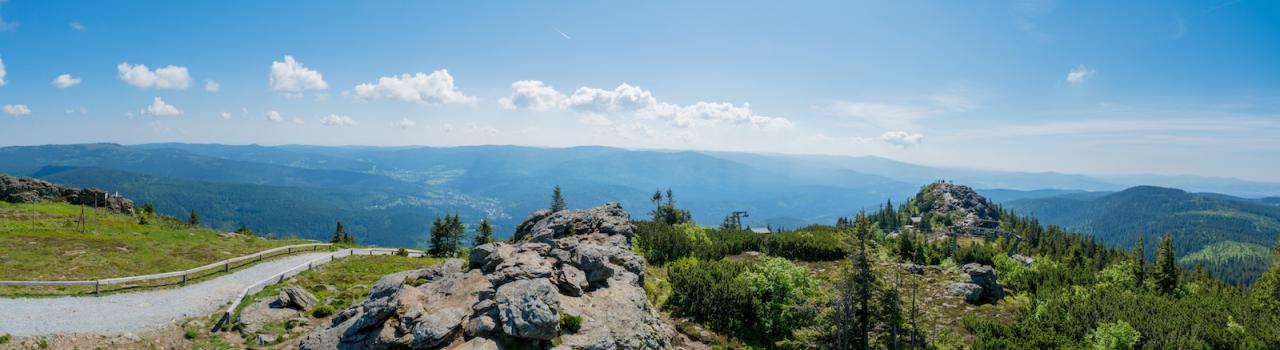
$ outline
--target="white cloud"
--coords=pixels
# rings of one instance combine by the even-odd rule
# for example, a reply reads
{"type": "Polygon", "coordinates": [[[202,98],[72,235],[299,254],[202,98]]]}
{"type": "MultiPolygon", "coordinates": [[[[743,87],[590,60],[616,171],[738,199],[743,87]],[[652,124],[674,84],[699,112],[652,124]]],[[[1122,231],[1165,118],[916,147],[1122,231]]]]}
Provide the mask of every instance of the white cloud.
{"type": "Polygon", "coordinates": [[[507,109],[518,109],[522,108],[537,111],[543,111],[560,107],[565,98],[563,94],[540,81],[532,80],[521,80],[511,84],[513,95],[499,99],[500,106],[507,109]]]}
{"type": "Polygon", "coordinates": [[[917,133],[910,133],[903,131],[890,131],[881,135],[880,139],[885,142],[899,147],[906,148],[919,144],[922,142],[924,135],[917,133]]]}
{"type": "Polygon", "coordinates": [[[481,125],[474,123],[470,123],[467,128],[466,132],[476,134],[499,134],[500,132],[498,129],[490,125],[481,125]]]}
{"type": "Polygon", "coordinates": [[[220,112],[219,114],[222,119],[232,119],[232,114],[228,112],[222,111],[224,112],[220,112]]]}
{"type": "Polygon", "coordinates": [[[920,120],[942,114],[968,111],[977,108],[978,104],[965,89],[952,89],[932,95],[912,98],[902,103],[888,103],[869,101],[832,101],[813,108],[827,113],[852,118],[855,127],[870,128],[884,130],[893,130],[916,129],[920,120]]]}
{"type": "Polygon", "coordinates": [[[273,122],[279,122],[283,121],[283,118],[281,114],[277,111],[272,110],[266,113],[266,119],[273,122]]]}
{"type": "Polygon", "coordinates": [[[86,27],[81,23],[77,21],[69,22],[69,26],[73,29],[77,31],[81,31],[82,32],[86,30],[86,27]]]}
{"type": "Polygon", "coordinates": [[[1069,71],[1066,78],[1067,82],[1076,85],[1082,84],[1087,80],[1096,74],[1096,71],[1082,64],[1081,64],[1069,71]]]}
{"type": "Polygon", "coordinates": [[[350,117],[346,115],[340,115],[332,114],[327,117],[321,119],[321,124],[327,126],[351,126],[358,125],[356,121],[350,117]]]}
{"type": "Polygon", "coordinates": [[[406,118],[402,118],[396,125],[400,128],[403,129],[411,129],[416,127],[416,122],[410,119],[406,118]]]}
{"type": "Polygon", "coordinates": [[[789,119],[763,116],[754,112],[746,102],[740,106],[725,102],[708,102],[702,101],[686,106],[682,106],[658,101],[650,91],[624,83],[611,90],[588,87],[581,87],[568,97],[539,81],[526,80],[512,83],[513,94],[498,101],[501,106],[509,109],[524,108],[532,110],[566,109],[590,115],[596,115],[602,118],[586,117],[579,119],[585,123],[595,125],[607,125],[605,115],[629,114],[644,119],[661,119],[676,127],[686,128],[704,124],[742,125],[767,130],[787,129],[795,126],[789,119]]]}
{"type": "Polygon", "coordinates": [[[5,79],[6,75],[6,71],[5,66],[2,59],[0,59],[0,86],[4,86],[7,83],[5,79]]]}
{"type": "Polygon", "coordinates": [[[186,67],[170,65],[156,69],[153,71],[143,64],[135,65],[130,65],[127,61],[117,65],[118,75],[120,79],[131,85],[142,88],[172,89],[181,90],[186,89],[190,84],[192,80],[186,67]]]}
{"type": "Polygon", "coordinates": [[[12,115],[16,117],[28,115],[32,112],[27,105],[23,104],[17,104],[15,105],[11,104],[7,104],[3,106],[4,112],[8,114],[12,115]]]}
{"type": "Polygon", "coordinates": [[[55,87],[60,89],[64,89],[75,86],[81,83],[81,79],[75,78],[68,74],[61,74],[54,79],[50,84],[55,87]]]}
{"type": "Polygon", "coordinates": [[[274,91],[299,92],[307,90],[323,90],[328,88],[328,84],[323,79],[322,74],[316,71],[305,67],[302,63],[297,61],[290,55],[286,55],[283,62],[273,61],[271,65],[269,77],[269,85],[274,91]]]}
{"type": "Polygon", "coordinates": [[[182,114],[183,112],[172,105],[166,103],[159,97],[155,97],[152,104],[145,108],[141,113],[145,115],[160,116],[177,116],[182,114]]]}
{"type": "Polygon", "coordinates": [[[646,124],[638,123],[629,123],[627,124],[617,125],[611,128],[610,131],[619,137],[630,139],[646,139],[655,137],[658,134],[646,124]]]}
{"type": "Polygon", "coordinates": [[[404,101],[433,104],[470,103],[477,99],[472,96],[466,96],[455,87],[454,79],[444,68],[428,74],[419,72],[412,75],[408,74],[403,74],[399,76],[380,77],[376,84],[366,83],[355,86],[354,91],[357,97],[373,99],[380,98],[396,99],[404,101]]]}
{"type": "Polygon", "coordinates": [[[293,117],[292,120],[293,123],[298,124],[305,124],[306,122],[302,118],[298,117],[293,117]]]}
{"type": "Polygon", "coordinates": [[[209,92],[213,92],[215,93],[220,91],[220,85],[218,82],[211,80],[207,80],[205,85],[204,87],[205,91],[209,92]]]}

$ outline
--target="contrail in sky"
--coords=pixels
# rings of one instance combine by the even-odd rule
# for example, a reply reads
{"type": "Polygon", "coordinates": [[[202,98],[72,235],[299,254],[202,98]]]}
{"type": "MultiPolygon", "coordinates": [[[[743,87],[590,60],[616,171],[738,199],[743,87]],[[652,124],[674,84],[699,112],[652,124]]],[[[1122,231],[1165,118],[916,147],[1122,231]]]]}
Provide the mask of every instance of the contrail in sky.
{"type": "Polygon", "coordinates": [[[562,31],[555,27],[553,27],[553,31],[554,30],[566,39],[568,40],[572,40],[572,38],[568,35],[562,31]]]}

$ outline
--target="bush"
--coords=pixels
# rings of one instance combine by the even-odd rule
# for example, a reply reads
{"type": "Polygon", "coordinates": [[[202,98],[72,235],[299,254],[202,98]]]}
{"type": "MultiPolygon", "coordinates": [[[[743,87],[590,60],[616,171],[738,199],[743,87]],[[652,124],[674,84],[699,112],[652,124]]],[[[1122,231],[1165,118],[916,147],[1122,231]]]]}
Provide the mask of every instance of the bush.
{"type": "Polygon", "coordinates": [[[0,345],[9,343],[11,341],[12,337],[11,335],[6,333],[7,334],[0,334],[0,345]]]}
{"type": "Polygon", "coordinates": [[[695,258],[687,258],[676,261],[669,268],[668,277],[673,291],[667,303],[677,314],[693,317],[718,331],[747,339],[782,339],[791,336],[792,331],[811,322],[814,316],[802,311],[800,306],[810,299],[817,296],[816,284],[808,270],[785,259],[773,257],[764,259],[755,264],[729,261],[715,261],[701,262],[695,258]]]}
{"type": "Polygon", "coordinates": [[[581,325],[583,321],[582,317],[565,313],[561,313],[560,318],[560,327],[563,332],[570,333],[577,333],[581,329],[581,325]]]}
{"type": "Polygon", "coordinates": [[[738,229],[706,229],[690,223],[671,225],[662,222],[642,221],[636,223],[637,248],[651,264],[661,266],[684,257],[695,257],[702,260],[714,260],[748,251],[758,251],[785,258],[808,261],[826,261],[842,259],[846,254],[843,242],[846,234],[833,227],[816,225],[780,234],[758,234],[738,229]]]}
{"type": "Polygon", "coordinates": [[[328,304],[324,304],[316,307],[311,311],[311,315],[316,318],[322,318],[327,317],[332,315],[337,312],[334,307],[328,304]]]}
{"type": "Polygon", "coordinates": [[[199,334],[199,329],[193,327],[189,327],[184,329],[184,337],[187,339],[195,339],[199,334]]]}
{"type": "Polygon", "coordinates": [[[1118,321],[1113,323],[1105,323],[1099,324],[1097,328],[1087,336],[1087,340],[1095,350],[1124,350],[1133,349],[1140,337],[1140,333],[1127,323],[1123,321],[1118,321]]]}

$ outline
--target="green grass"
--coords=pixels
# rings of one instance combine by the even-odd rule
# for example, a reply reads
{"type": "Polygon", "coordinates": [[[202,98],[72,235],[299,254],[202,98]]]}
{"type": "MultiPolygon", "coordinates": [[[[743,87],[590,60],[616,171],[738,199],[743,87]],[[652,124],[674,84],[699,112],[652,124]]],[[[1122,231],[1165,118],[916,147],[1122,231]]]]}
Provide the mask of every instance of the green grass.
{"type": "MultiPolygon", "coordinates": [[[[92,208],[60,203],[41,203],[33,205],[0,202],[0,280],[87,280],[150,274],[183,270],[280,246],[305,243],[300,240],[272,240],[254,237],[219,238],[217,231],[189,226],[172,218],[152,217],[147,225],[140,225],[136,216],[102,213],[94,214],[92,208]],[[81,232],[79,222],[81,208],[85,208],[85,230],[81,232]]],[[[75,288],[45,287],[41,293],[65,294],[74,292],[75,288]]],[[[0,287],[0,295],[26,293],[30,290],[0,287]]]]}
{"type": "MultiPolygon", "coordinates": [[[[276,297],[282,288],[293,286],[302,287],[316,296],[321,304],[311,311],[324,308],[335,312],[343,310],[366,299],[374,283],[382,276],[397,272],[428,267],[442,260],[429,257],[406,257],[394,255],[377,255],[375,256],[351,256],[320,266],[313,270],[302,272],[285,283],[271,285],[250,297],[240,304],[241,309],[257,301],[276,297]]],[[[272,333],[282,340],[297,334],[289,333],[283,322],[265,325],[261,332],[272,333]]],[[[331,315],[312,315],[322,319],[331,315]]]]}
{"type": "Polygon", "coordinates": [[[1245,243],[1233,241],[1223,241],[1208,245],[1197,251],[1186,255],[1178,259],[1180,264],[1187,265],[1193,265],[1197,262],[1214,263],[1219,263],[1224,262],[1229,259],[1248,258],[1261,258],[1265,259],[1271,255],[1270,249],[1261,245],[1249,243],[1245,243]]]}

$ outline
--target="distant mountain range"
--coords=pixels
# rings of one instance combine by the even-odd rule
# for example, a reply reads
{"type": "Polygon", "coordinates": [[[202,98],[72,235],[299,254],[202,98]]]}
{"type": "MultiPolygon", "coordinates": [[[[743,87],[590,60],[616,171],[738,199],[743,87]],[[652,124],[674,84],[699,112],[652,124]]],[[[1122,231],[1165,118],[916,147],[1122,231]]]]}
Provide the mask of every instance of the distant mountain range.
{"type": "MultiPolygon", "coordinates": [[[[980,192],[1000,202],[1074,195],[1091,196],[1128,187],[1133,179],[1104,178],[1056,173],[1003,172],[931,167],[872,157],[759,154],[720,152],[632,150],[603,147],[544,148],[511,146],[429,147],[350,147],[171,144],[138,145],[94,144],[0,147],[0,173],[41,178],[74,186],[94,186],[117,192],[139,201],[154,201],[162,212],[180,216],[195,208],[215,228],[230,230],[244,224],[255,231],[308,238],[327,238],[338,219],[363,242],[388,245],[412,245],[425,241],[428,224],[435,215],[458,213],[470,224],[485,216],[496,222],[499,236],[506,236],[529,211],[548,206],[551,188],[560,184],[571,207],[587,207],[618,200],[637,217],[650,210],[649,196],[656,190],[673,189],[679,206],[691,210],[699,223],[714,225],[733,210],[748,211],[747,224],[795,227],[811,223],[829,223],[863,208],[872,208],[888,199],[906,199],[923,185],[942,178],[984,189],[980,192]]],[[[1187,188],[1256,197],[1280,195],[1280,185],[1242,181],[1177,177],[1187,188]]],[[[1154,183],[1173,181],[1174,177],[1143,177],[1154,183]]],[[[1255,200],[1276,207],[1280,200],[1270,198],[1255,200]]]]}
{"type": "Polygon", "coordinates": [[[1213,193],[1191,193],[1178,189],[1148,186],[1139,186],[1116,192],[1069,192],[1046,197],[1013,199],[1005,202],[1005,207],[1024,214],[1032,214],[1043,223],[1053,224],[1090,233],[1112,246],[1131,247],[1140,235],[1145,236],[1146,252],[1153,255],[1160,236],[1168,232],[1174,236],[1175,250],[1183,266],[1190,267],[1199,264],[1228,281],[1253,281],[1268,265],[1272,245],[1280,236],[1280,209],[1274,198],[1251,199],[1213,193]]]}

